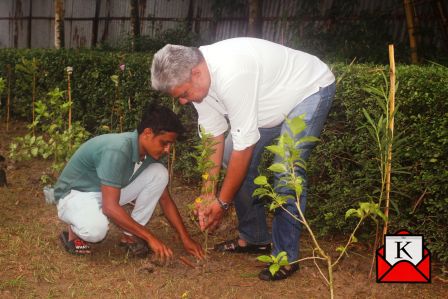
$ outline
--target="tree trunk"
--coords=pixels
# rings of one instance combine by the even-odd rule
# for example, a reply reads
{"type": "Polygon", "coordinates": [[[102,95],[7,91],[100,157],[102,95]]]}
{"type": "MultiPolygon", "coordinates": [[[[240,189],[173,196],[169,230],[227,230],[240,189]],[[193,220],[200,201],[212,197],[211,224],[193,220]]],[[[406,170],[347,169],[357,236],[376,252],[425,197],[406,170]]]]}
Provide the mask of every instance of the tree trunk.
{"type": "Polygon", "coordinates": [[[443,35],[445,42],[445,46],[448,50],[448,17],[446,11],[446,9],[442,1],[441,0],[437,0],[435,3],[435,10],[436,10],[438,14],[440,19],[442,35],[443,35]]]}
{"type": "Polygon", "coordinates": [[[130,11],[131,15],[131,30],[132,46],[132,50],[136,50],[136,40],[140,35],[140,28],[139,7],[139,0],[131,0],[130,3],[131,7],[130,11]]]}
{"type": "Polygon", "coordinates": [[[55,0],[54,3],[55,7],[54,34],[54,44],[56,49],[59,49],[64,47],[64,28],[63,24],[64,14],[64,5],[63,0],[55,0]]]}
{"type": "Polygon", "coordinates": [[[195,1],[194,0],[190,0],[189,3],[188,11],[186,21],[186,25],[187,29],[190,33],[191,30],[192,32],[193,26],[194,11],[195,1]]]}
{"type": "Polygon", "coordinates": [[[410,47],[411,55],[411,63],[416,64],[419,62],[417,48],[417,42],[416,38],[414,20],[414,11],[412,3],[412,0],[403,0],[404,8],[406,16],[407,27],[408,31],[410,47]]]}
{"type": "Polygon", "coordinates": [[[262,29],[262,0],[249,0],[248,3],[249,13],[248,20],[248,24],[247,35],[251,37],[261,37],[262,29]]]}
{"type": "Polygon", "coordinates": [[[32,1],[30,1],[29,4],[29,8],[28,23],[27,40],[27,48],[31,48],[32,36],[32,18],[33,20],[32,11],[33,11],[32,7],[32,1]]]}
{"type": "Polygon", "coordinates": [[[101,0],[96,0],[95,7],[95,13],[92,26],[92,31],[91,46],[92,48],[96,47],[98,39],[98,30],[99,16],[100,6],[101,0]]]}

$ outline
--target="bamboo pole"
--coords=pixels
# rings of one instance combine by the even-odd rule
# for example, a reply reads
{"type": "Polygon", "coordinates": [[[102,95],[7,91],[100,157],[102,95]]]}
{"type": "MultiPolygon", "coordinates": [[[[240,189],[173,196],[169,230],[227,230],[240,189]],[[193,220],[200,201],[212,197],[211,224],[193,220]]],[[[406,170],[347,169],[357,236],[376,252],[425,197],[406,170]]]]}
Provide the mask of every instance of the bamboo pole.
{"type": "Polygon", "coordinates": [[[414,11],[413,7],[412,0],[403,0],[404,10],[405,10],[406,20],[409,38],[410,47],[411,55],[411,63],[413,64],[417,64],[418,62],[417,41],[415,35],[416,35],[415,31],[414,18],[414,11]]]}
{"type": "Polygon", "coordinates": [[[394,45],[389,45],[390,74],[389,104],[388,127],[389,132],[388,149],[386,165],[386,190],[385,194],[386,198],[386,205],[384,213],[386,217],[386,221],[383,228],[383,235],[387,234],[388,226],[388,222],[390,202],[391,176],[392,150],[392,143],[394,127],[395,98],[395,84],[396,74],[395,70],[394,49],[394,45]]]}

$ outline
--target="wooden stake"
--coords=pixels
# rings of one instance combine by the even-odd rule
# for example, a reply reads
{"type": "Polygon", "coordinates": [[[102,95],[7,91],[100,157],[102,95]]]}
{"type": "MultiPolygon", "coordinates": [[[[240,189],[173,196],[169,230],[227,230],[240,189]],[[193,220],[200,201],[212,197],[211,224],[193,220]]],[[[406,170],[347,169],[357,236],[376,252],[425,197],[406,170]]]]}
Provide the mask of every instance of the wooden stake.
{"type": "Polygon", "coordinates": [[[395,70],[394,49],[394,45],[389,45],[390,74],[390,79],[389,102],[388,129],[390,134],[388,144],[388,154],[386,164],[386,188],[385,192],[386,202],[385,212],[384,213],[386,217],[386,221],[383,228],[383,235],[387,234],[388,226],[388,222],[390,202],[391,176],[392,150],[392,143],[394,127],[395,96],[395,81],[396,75],[395,70]]]}

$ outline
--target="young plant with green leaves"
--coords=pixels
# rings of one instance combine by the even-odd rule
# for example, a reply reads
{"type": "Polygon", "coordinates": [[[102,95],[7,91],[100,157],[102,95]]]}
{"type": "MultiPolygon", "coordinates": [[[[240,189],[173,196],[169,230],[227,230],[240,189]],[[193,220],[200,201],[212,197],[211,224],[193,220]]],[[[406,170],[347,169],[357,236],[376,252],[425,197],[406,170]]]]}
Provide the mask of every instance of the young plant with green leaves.
{"type": "Polygon", "coordinates": [[[376,221],[377,216],[384,217],[377,203],[369,202],[359,203],[360,207],[357,209],[350,209],[346,214],[346,219],[350,217],[358,217],[358,222],[345,245],[337,248],[339,255],[337,259],[333,261],[331,255],[326,252],[320,245],[310,225],[300,207],[302,202],[300,198],[303,188],[303,179],[297,174],[296,169],[301,168],[306,169],[306,161],[301,158],[301,150],[299,146],[304,143],[311,142],[317,142],[318,138],[311,136],[302,137],[296,141],[296,137],[307,127],[303,115],[290,119],[285,120],[289,127],[291,134],[285,132],[278,139],[278,144],[267,146],[268,150],[281,158],[281,162],[275,163],[268,167],[269,171],[282,174],[281,179],[278,181],[276,186],[271,185],[266,176],[258,176],[253,182],[259,186],[252,195],[271,199],[269,206],[269,210],[282,209],[303,225],[308,232],[312,240],[313,246],[313,255],[293,262],[289,263],[286,252],[281,252],[276,256],[260,256],[257,260],[270,264],[269,269],[273,275],[283,266],[309,259],[313,259],[320,273],[328,285],[330,290],[330,298],[334,297],[333,269],[340,260],[343,255],[347,254],[347,250],[351,243],[356,242],[355,234],[363,221],[369,217],[376,221]],[[298,215],[294,215],[284,207],[284,206],[289,199],[294,199],[297,207],[298,215]],[[323,273],[316,260],[322,260],[326,262],[327,268],[327,276],[323,273]],[[280,188],[287,188],[294,191],[294,195],[285,195],[278,192],[280,188]]]}
{"type": "MultiPolygon", "coordinates": [[[[202,127],[200,128],[201,136],[200,143],[194,147],[197,152],[190,155],[196,160],[196,169],[201,175],[202,182],[200,196],[195,199],[194,203],[190,206],[190,210],[194,212],[197,211],[197,216],[200,223],[204,220],[204,214],[205,210],[214,200],[219,176],[213,175],[211,174],[211,170],[217,166],[210,160],[215,151],[214,147],[216,144],[211,135],[205,132],[205,131],[202,127]]],[[[205,230],[205,249],[208,250],[208,230],[205,230]]],[[[193,219],[196,220],[193,213],[193,219]]]]}
{"type": "Polygon", "coordinates": [[[47,159],[53,157],[53,162],[51,166],[51,177],[44,175],[41,179],[45,181],[56,177],[58,173],[80,145],[88,138],[89,134],[83,127],[80,122],[73,122],[70,129],[66,121],[66,117],[70,108],[70,103],[64,99],[65,92],[56,88],[49,92],[46,98],[36,102],[36,117],[34,122],[27,127],[33,131],[22,137],[18,137],[10,145],[10,158],[16,161],[28,160],[34,158],[40,158],[47,159]],[[39,135],[31,133],[33,132],[40,133],[39,135]]]}
{"type": "MultiPolygon", "coordinates": [[[[373,96],[380,110],[379,114],[375,116],[364,108],[362,110],[367,122],[360,128],[367,130],[373,142],[372,150],[374,158],[377,162],[380,178],[379,186],[377,192],[377,200],[379,208],[386,214],[383,234],[380,233],[379,225],[377,222],[376,235],[374,245],[374,249],[378,248],[378,244],[381,240],[383,235],[387,233],[387,227],[389,215],[389,204],[392,204],[398,212],[398,205],[390,198],[391,188],[392,156],[392,146],[395,152],[400,149],[400,145],[404,143],[407,139],[400,133],[394,132],[394,119],[398,109],[394,104],[394,93],[398,86],[391,87],[383,71],[381,73],[384,80],[384,84],[385,88],[382,86],[378,88],[374,87],[367,87],[363,89],[373,96]]],[[[395,165],[393,172],[397,174],[409,174],[406,168],[395,165]]],[[[374,259],[372,260],[371,274],[373,270],[374,259]]]]}

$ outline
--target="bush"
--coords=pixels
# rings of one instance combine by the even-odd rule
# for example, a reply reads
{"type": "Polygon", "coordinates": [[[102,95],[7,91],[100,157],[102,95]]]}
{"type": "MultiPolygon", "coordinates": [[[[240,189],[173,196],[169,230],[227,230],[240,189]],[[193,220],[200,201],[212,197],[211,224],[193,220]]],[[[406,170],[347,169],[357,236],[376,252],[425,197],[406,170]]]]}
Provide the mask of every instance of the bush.
{"type": "MultiPolygon", "coordinates": [[[[448,173],[446,169],[448,133],[448,107],[446,97],[448,93],[448,68],[440,66],[398,66],[397,71],[398,88],[396,96],[396,103],[399,107],[395,120],[395,133],[403,133],[406,138],[403,144],[393,150],[392,189],[391,199],[390,232],[404,228],[424,235],[430,249],[442,261],[448,261],[448,251],[444,248],[448,241],[448,236],[444,231],[448,224],[446,216],[448,212],[448,173]]],[[[349,208],[371,196],[376,198],[379,185],[379,170],[372,151],[372,142],[366,130],[360,127],[366,122],[361,108],[366,108],[371,114],[380,113],[375,101],[363,88],[370,86],[380,87],[383,83],[381,71],[389,71],[382,66],[360,65],[349,67],[345,65],[335,65],[334,70],[337,76],[346,75],[338,85],[334,104],[319,144],[310,160],[310,196],[308,211],[313,219],[313,224],[319,228],[322,235],[351,229],[344,220],[344,213],[349,208]]],[[[370,236],[374,227],[364,227],[365,233],[370,236]]]]}
{"type": "MultiPolygon", "coordinates": [[[[397,73],[399,84],[395,102],[401,106],[395,120],[396,132],[403,132],[407,138],[405,143],[394,150],[394,170],[404,167],[408,172],[395,172],[392,177],[392,209],[390,217],[391,229],[407,228],[414,232],[423,234],[433,254],[441,261],[448,261],[448,237],[446,233],[448,208],[448,173],[446,169],[448,134],[448,110],[446,96],[448,92],[448,68],[441,66],[398,66],[397,73]]],[[[175,101],[152,90],[149,82],[152,54],[77,50],[22,50],[0,49],[0,77],[8,80],[7,65],[12,66],[13,73],[11,77],[12,113],[17,118],[31,120],[31,109],[30,82],[15,72],[15,66],[21,62],[23,57],[29,60],[36,59],[38,63],[36,94],[37,101],[45,97],[47,92],[57,87],[66,91],[67,85],[64,68],[69,65],[73,67],[72,81],[73,119],[79,121],[94,135],[102,133],[133,130],[138,123],[143,106],[154,101],[159,101],[172,109],[175,101]]],[[[373,115],[380,112],[373,97],[363,89],[370,86],[378,87],[384,84],[381,71],[388,71],[384,66],[334,64],[333,69],[338,78],[345,75],[338,85],[334,104],[319,144],[310,159],[310,198],[307,211],[309,218],[322,235],[338,232],[347,232],[353,228],[344,221],[345,212],[370,196],[375,197],[379,180],[378,169],[372,150],[372,143],[366,130],[361,128],[365,121],[362,108],[366,109],[373,115]]],[[[176,107],[189,131],[184,142],[177,143],[175,169],[177,174],[187,181],[200,179],[192,170],[194,162],[188,155],[197,138],[196,113],[192,106],[176,107]]],[[[374,229],[367,225],[362,229],[370,238],[374,229]]],[[[2,104],[0,113],[5,114],[5,108],[2,104]]]]}

